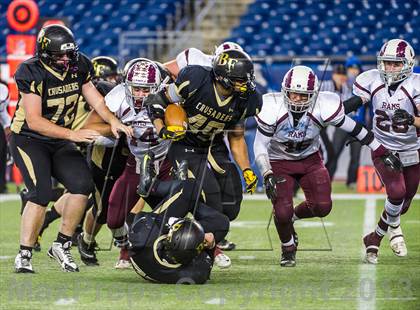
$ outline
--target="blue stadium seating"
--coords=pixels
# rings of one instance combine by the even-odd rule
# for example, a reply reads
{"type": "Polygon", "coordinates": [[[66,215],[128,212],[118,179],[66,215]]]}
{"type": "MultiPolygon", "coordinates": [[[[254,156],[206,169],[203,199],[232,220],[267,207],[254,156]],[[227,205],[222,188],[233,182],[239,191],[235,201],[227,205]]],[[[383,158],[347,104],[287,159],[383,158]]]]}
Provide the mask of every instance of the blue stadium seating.
{"type": "MultiPolygon", "coordinates": [[[[249,5],[247,11],[240,19],[240,24],[231,31],[230,37],[224,39],[239,42],[250,54],[262,56],[269,55],[351,55],[376,54],[382,43],[388,39],[398,37],[409,40],[415,50],[420,53],[420,38],[418,29],[420,29],[420,0],[402,1],[385,0],[377,1],[351,0],[256,0],[249,5]]],[[[37,0],[41,17],[66,17],[70,23],[82,51],[91,56],[99,54],[118,55],[118,34],[123,31],[140,30],[152,31],[166,28],[167,16],[175,13],[176,8],[186,0],[65,0],[37,0]]],[[[6,11],[10,0],[0,0],[0,56],[5,57],[5,38],[8,33],[16,33],[7,26],[6,11]]],[[[138,55],[138,48],[129,48],[124,53],[126,57],[138,55]]],[[[29,33],[35,33],[35,29],[29,33]]]]}
{"type": "Polygon", "coordinates": [[[278,55],[329,55],[376,54],[383,42],[389,39],[398,37],[408,39],[415,50],[420,51],[418,28],[420,30],[420,1],[416,0],[402,3],[397,1],[385,0],[379,2],[356,0],[302,0],[298,1],[276,0],[259,0],[250,4],[246,13],[242,17],[238,26],[233,29],[228,40],[236,41],[252,54],[261,56],[271,53],[278,55]]]}

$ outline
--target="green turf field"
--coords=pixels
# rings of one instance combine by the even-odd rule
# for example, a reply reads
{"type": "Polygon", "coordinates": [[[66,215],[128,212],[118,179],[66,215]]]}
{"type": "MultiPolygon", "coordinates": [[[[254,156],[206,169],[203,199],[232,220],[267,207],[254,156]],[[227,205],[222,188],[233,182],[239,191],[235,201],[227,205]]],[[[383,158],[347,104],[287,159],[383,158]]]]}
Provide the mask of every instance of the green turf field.
{"type": "MultiPolygon", "coordinates": [[[[148,283],[131,270],[118,271],[113,268],[118,255],[117,249],[99,252],[100,267],[87,267],[82,264],[74,248],[73,253],[81,268],[80,273],[63,273],[56,262],[47,257],[46,250],[57,233],[57,224],[52,225],[44,234],[42,242],[42,252],[34,254],[33,264],[37,273],[33,275],[13,273],[13,261],[18,248],[19,206],[17,201],[0,203],[0,309],[55,309],[59,308],[78,309],[221,309],[420,309],[420,200],[414,201],[409,213],[401,219],[409,251],[408,258],[399,258],[393,255],[385,238],[382,244],[378,266],[374,267],[362,264],[362,238],[364,224],[366,199],[356,200],[334,200],[333,212],[324,220],[331,241],[332,251],[302,251],[297,253],[297,268],[280,268],[279,263],[279,241],[273,225],[269,228],[274,248],[271,252],[266,230],[271,205],[264,201],[245,201],[239,218],[233,223],[229,239],[237,243],[240,250],[227,253],[231,257],[233,264],[229,270],[220,270],[215,266],[210,282],[203,286],[174,286],[148,283]]],[[[298,222],[296,226],[301,249],[328,249],[329,245],[319,220],[298,222]]],[[[100,246],[106,248],[110,242],[110,233],[104,229],[98,238],[100,246]]],[[[375,224],[382,208],[383,200],[376,200],[375,224]]]]}

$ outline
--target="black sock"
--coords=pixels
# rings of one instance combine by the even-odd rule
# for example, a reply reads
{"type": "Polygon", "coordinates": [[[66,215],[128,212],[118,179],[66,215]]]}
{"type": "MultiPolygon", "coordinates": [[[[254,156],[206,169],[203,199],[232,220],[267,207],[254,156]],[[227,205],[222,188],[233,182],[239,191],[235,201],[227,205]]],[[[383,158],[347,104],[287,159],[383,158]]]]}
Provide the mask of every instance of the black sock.
{"type": "Polygon", "coordinates": [[[55,242],[58,242],[64,245],[67,242],[72,240],[72,237],[70,236],[65,235],[60,232],[57,234],[57,238],[55,242]]]}
{"type": "Polygon", "coordinates": [[[25,250],[27,250],[31,252],[32,254],[33,247],[23,246],[25,245],[20,245],[20,251],[25,250]]]}

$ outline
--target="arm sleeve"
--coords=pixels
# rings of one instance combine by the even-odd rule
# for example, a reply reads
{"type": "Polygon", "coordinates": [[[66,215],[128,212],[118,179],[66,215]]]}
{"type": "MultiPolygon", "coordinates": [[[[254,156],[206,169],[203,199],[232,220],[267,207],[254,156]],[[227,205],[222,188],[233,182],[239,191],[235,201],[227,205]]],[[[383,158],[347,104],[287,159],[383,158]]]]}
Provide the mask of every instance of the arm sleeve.
{"type": "Polygon", "coordinates": [[[268,151],[268,146],[270,142],[271,138],[263,134],[258,130],[257,130],[254,142],[254,147],[255,161],[260,171],[263,176],[267,175],[268,173],[272,171],[271,165],[269,160],[268,151]]]}
{"type": "Polygon", "coordinates": [[[364,127],[359,123],[355,121],[346,115],[345,114],[344,118],[335,126],[342,129],[358,140],[362,145],[366,145],[372,149],[372,150],[376,150],[380,145],[378,141],[374,137],[373,133],[369,130],[364,127]]]}
{"type": "Polygon", "coordinates": [[[363,100],[361,97],[357,96],[354,96],[344,101],[343,103],[345,111],[345,115],[346,114],[356,111],[362,106],[363,106],[363,100]]]}

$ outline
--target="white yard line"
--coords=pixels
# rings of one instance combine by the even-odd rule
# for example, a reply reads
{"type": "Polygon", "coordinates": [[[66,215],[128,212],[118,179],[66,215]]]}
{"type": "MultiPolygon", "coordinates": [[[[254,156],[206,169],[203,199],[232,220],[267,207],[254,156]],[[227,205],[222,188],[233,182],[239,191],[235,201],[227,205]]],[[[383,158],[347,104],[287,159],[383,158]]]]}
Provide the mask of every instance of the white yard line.
{"type": "MultiPolygon", "coordinates": [[[[372,310],[376,309],[376,266],[362,262],[359,269],[359,289],[357,293],[358,305],[358,309],[365,309],[372,310]]],[[[364,216],[363,233],[363,237],[375,229],[376,219],[376,199],[372,198],[367,198],[366,200],[364,216]]],[[[365,256],[365,248],[362,244],[361,257],[362,261],[365,256]]]]}

